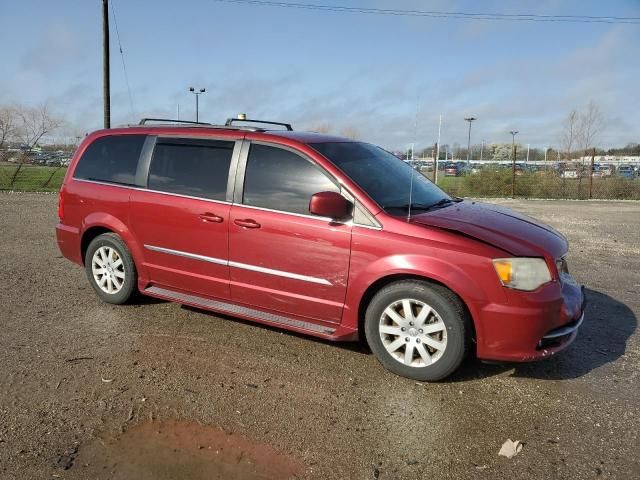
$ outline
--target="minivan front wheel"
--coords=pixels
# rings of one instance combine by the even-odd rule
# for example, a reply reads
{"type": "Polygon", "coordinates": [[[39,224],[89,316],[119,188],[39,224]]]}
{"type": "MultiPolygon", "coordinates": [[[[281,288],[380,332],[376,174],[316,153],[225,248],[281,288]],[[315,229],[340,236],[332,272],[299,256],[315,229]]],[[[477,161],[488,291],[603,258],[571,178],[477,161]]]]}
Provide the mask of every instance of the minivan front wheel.
{"type": "Polygon", "coordinates": [[[387,285],[375,295],[368,306],[365,317],[365,333],[369,346],[378,359],[386,368],[399,375],[421,381],[435,381],[443,379],[455,371],[464,359],[470,349],[471,330],[467,314],[459,298],[445,287],[421,281],[403,281],[387,285]]]}
{"type": "Polygon", "coordinates": [[[126,246],[120,237],[114,233],[108,233],[97,236],[89,245],[85,255],[85,270],[90,283],[100,298],[107,303],[122,304],[128,301],[134,292],[137,281],[137,274],[134,263],[126,246]]]}

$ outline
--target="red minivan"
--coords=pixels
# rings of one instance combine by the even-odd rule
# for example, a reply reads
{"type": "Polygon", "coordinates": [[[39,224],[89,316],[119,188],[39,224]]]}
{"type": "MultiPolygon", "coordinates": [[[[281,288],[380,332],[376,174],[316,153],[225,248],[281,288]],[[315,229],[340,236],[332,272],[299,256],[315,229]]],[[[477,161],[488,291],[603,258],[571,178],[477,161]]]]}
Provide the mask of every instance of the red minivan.
{"type": "Polygon", "coordinates": [[[90,283],[102,301],[117,304],[128,302],[135,292],[328,339],[344,341],[364,338],[381,364],[399,375],[422,381],[440,380],[452,374],[469,353],[486,360],[529,361],[551,356],[572,342],[584,317],[584,291],[569,274],[566,259],[569,244],[562,235],[550,227],[508,209],[449,196],[401,160],[377,146],[340,137],[292,131],[290,125],[249,120],[238,126],[232,119],[226,125],[158,123],[145,119],[137,126],[97,131],[86,137],[75,154],[60,191],[57,242],[64,256],[84,267],[90,283]]]}

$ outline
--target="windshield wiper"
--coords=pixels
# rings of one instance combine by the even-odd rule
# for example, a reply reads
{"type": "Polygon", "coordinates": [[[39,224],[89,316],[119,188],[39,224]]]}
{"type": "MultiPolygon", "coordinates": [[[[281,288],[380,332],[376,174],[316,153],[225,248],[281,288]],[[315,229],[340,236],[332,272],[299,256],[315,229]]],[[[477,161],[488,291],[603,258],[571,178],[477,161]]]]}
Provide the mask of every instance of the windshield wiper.
{"type": "Polygon", "coordinates": [[[452,200],[448,198],[444,198],[434,203],[430,204],[415,203],[399,205],[392,205],[384,207],[385,210],[390,209],[395,209],[408,210],[410,206],[411,210],[426,211],[437,208],[442,207],[451,203],[459,201],[460,200],[452,200]]]}
{"type": "Polygon", "coordinates": [[[440,207],[454,202],[455,201],[448,198],[444,198],[430,205],[429,209],[434,208],[440,207]]]}

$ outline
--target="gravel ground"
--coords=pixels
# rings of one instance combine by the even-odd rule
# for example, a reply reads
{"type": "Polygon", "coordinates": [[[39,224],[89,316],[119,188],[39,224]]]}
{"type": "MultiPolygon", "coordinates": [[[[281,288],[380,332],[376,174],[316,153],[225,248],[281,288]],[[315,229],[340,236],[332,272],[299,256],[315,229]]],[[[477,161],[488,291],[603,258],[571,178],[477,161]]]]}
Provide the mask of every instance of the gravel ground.
{"type": "Polygon", "coordinates": [[[387,373],[363,346],[333,344],[147,298],[134,305],[117,307],[101,303],[88,284],[82,269],[62,258],[55,243],[56,195],[0,193],[0,474],[0,478],[274,478],[278,477],[380,479],[440,478],[535,479],[640,478],[639,440],[640,344],[636,330],[640,303],[640,202],[503,201],[499,202],[540,219],[563,231],[571,241],[570,267],[575,277],[586,285],[590,302],[587,319],[576,341],[565,353],[544,362],[524,365],[488,365],[470,360],[450,382],[424,385],[387,373]],[[522,451],[511,460],[497,455],[506,438],[525,442],[522,451]]]}

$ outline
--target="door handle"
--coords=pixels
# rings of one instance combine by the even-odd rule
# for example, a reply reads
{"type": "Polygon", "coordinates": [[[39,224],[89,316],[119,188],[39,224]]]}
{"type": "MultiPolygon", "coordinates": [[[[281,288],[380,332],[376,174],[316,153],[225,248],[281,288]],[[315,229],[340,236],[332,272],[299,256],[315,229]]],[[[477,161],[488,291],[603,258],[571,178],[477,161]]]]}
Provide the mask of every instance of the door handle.
{"type": "Polygon", "coordinates": [[[246,228],[259,228],[262,226],[254,220],[252,219],[236,219],[235,221],[234,219],[234,224],[246,228]]]}
{"type": "Polygon", "coordinates": [[[209,212],[204,212],[206,213],[201,213],[199,216],[202,220],[206,222],[217,223],[222,223],[224,219],[221,217],[213,213],[209,212]]]}

